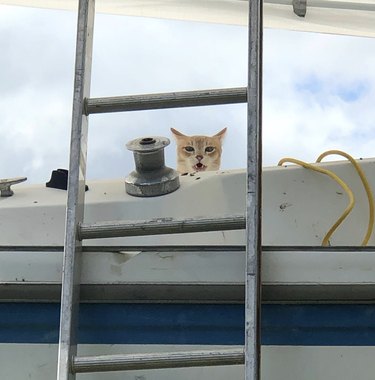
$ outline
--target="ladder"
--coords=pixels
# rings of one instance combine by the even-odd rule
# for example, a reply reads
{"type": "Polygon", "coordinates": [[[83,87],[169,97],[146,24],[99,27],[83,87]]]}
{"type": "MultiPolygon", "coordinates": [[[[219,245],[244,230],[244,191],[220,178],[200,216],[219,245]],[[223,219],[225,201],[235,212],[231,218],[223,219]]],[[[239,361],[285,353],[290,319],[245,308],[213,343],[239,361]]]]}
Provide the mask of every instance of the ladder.
{"type": "Polygon", "coordinates": [[[126,370],[245,364],[245,380],[260,380],[260,266],[261,246],[260,223],[261,193],[261,116],[262,44],[262,0],[249,0],[249,53],[248,86],[243,88],[221,89],[172,93],[89,99],[90,88],[95,0],[79,0],[75,73],[67,205],[63,263],[57,380],[74,380],[77,373],[126,370]],[[247,228],[246,238],[245,347],[240,349],[232,349],[128,355],[107,355],[92,357],[77,356],[77,340],[82,244],[83,239],[135,235],[143,227],[140,221],[140,228],[131,231],[134,226],[125,221],[112,225],[106,223],[84,224],[84,209],[88,122],[88,114],[111,112],[238,103],[248,102],[248,139],[247,198],[246,217],[203,218],[199,220],[168,220],[168,224],[161,229],[158,222],[158,232],[148,224],[147,234],[227,230],[247,228]]]}

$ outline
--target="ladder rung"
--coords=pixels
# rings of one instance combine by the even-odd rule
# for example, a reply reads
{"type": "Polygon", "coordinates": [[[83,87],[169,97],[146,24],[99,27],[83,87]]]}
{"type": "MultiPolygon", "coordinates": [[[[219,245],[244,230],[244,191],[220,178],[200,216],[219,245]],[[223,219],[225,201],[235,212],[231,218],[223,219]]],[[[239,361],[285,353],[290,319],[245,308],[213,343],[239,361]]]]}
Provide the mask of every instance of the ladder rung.
{"type": "Polygon", "coordinates": [[[246,220],[244,215],[235,215],[233,216],[202,218],[181,219],[165,218],[160,218],[147,221],[122,221],[104,222],[92,224],[81,224],[78,231],[80,240],[86,239],[105,238],[119,237],[138,236],[166,234],[173,234],[197,232],[222,231],[227,230],[237,230],[246,228],[246,220]]]}
{"type": "Polygon", "coordinates": [[[210,351],[209,350],[201,351],[175,352],[137,354],[110,355],[79,357],[74,357],[72,364],[73,373],[105,372],[114,371],[158,369],[191,367],[212,366],[233,365],[237,365],[244,364],[244,351],[241,347],[240,349],[230,349],[210,351]]]}
{"type": "Polygon", "coordinates": [[[86,115],[97,113],[104,113],[128,111],[159,109],[168,108],[187,107],[215,105],[239,103],[243,103],[247,102],[247,87],[239,88],[217,89],[194,91],[178,92],[151,94],[128,96],[93,98],[87,98],[85,102],[85,111],[86,115]]]}

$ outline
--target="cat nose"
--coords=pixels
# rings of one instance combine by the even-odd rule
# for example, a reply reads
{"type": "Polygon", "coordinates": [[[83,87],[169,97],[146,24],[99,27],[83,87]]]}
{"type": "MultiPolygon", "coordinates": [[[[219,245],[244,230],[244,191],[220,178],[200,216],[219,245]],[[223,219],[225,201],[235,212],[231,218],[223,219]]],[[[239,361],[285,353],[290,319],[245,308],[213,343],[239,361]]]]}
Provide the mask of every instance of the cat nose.
{"type": "Polygon", "coordinates": [[[199,161],[203,159],[203,156],[201,155],[197,155],[196,157],[197,161],[198,159],[199,161]]]}

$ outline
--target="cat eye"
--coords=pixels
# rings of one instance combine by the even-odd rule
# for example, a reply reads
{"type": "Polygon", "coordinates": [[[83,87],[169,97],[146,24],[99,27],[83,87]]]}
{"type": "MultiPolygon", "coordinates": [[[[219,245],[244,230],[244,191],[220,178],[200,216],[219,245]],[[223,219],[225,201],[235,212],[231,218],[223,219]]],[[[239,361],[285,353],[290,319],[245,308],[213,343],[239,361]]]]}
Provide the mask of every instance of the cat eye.
{"type": "Polygon", "coordinates": [[[194,152],[194,150],[195,152],[194,147],[190,146],[186,146],[185,148],[184,146],[185,151],[190,152],[194,152]]]}
{"type": "Polygon", "coordinates": [[[210,153],[214,151],[215,149],[213,146],[209,146],[205,148],[205,152],[210,153]]]}

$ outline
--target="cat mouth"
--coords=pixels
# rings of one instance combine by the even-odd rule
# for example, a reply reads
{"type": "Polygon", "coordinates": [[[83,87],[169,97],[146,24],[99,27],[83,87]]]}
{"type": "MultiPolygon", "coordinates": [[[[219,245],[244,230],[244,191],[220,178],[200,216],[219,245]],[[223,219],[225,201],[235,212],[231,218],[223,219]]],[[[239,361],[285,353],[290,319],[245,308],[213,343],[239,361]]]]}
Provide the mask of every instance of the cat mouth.
{"type": "Polygon", "coordinates": [[[193,166],[193,169],[196,171],[202,171],[206,170],[207,167],[201,163],[200,162],[198,163],[197,164],[193,166]]]}

